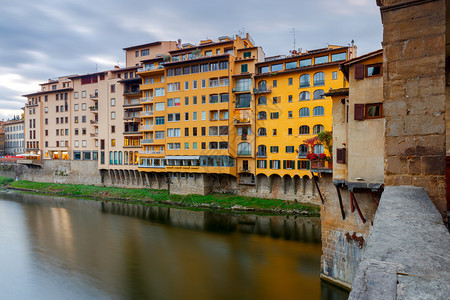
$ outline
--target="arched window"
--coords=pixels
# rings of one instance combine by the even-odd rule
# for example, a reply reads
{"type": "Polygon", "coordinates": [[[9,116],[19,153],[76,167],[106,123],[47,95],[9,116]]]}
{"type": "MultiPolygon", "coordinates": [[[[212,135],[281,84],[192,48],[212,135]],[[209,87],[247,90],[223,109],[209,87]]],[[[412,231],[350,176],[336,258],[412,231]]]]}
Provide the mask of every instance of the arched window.
{"type": "Polygon", "coordinates": [[[258,85],[258,89],[262,91],[268,90],[267,89],[267,82],[264,80],[263,80],[259,82],[258,85]]]}
{"type": "Polygon", "coordinates": [[[245,142],[238,144],[238,155],[251,155],[251,144],[246,142],[245,142]]]}
{"type": "Polygon", "coordinates": [[[320,124],[318,124],[314,126],[313,129],[313,134],[317,134],[324,131],[324,126],[320,124]]]}
{"type": "Polygon", "coordinates": [[[314,106],[313,112],[313,116],[323,116],[324,114],[324,107],[322,106],[316,106],[315,108],[314,106]]]}
{"type": "Polygon", "coordinates": [[[325,74],[323,72],[319,72],[314,74],[314,86],[320,86],[325,85],[325,74]]]}
{"type": "Polygon", "coordinates": [[[258,136],[265,136],[267,135],[267,131],[266,128],[262,127],[260,128],[258,128],[258,136]]]}
{"type": "Polygon", "coordinates": [[[306,156],[308,152],[308,146],[305,144],[303,144],[299,146],[299,156],[306,156]]]}
{"type": "Polygon", "coordinates": [[[267,155],[267,147],[264,145],[259,145],[258,147],[257,156],[260,157],[266,157],[267,155]]]}
{"type": "Polygon", "coordinates": [[[304,107],[300,109],[299,112],[299,117],[308,117],[310,114],[310,112],[309,108],[305,107],[304,107]]]}
{"type": "Polygon", "coordinates": [[[266,120],[267,118],[267,113],[264,111],[262,111],[258,113],[258,120],[266,120]]]}
{"type": "Polygon", "coordinates": [[[266,105],[267,103],[267,98],[264,96],[262,96],[258,98],[258,105],[266,105]]]}
{"type": "Polygon", "coordinates": [[[321,99],[325,99],[325,95],[323,94],[325,94],[324,90],[320,89],[319,90],[315,90],[313,94],[313,98],[314,100],[321,99]]]}
{"type": "Polygon", "coordinates": [[[304,74],[300,76],[300,86],[298,87],[302,88],[305,87],[309,87],[310,85],[310,75],[308,74],[304,74]]]}
{"type": "Polygon", "coordinates": [[[314,146],[314,148],[313,152],[318,155],[322,153],[324,153],[324,146],[322,144],[318,144],[314,146]]]}
{"type": "Polygon", "coordinates": [[[120,165],[122,165],[122,151],[119,152],[118,163],[120,165]]]}
{"type": "Polygon", "coordinates": [[[299,96],[299,101],[311,100],[310,99],[310,93],[306,91],[304,91],[300,93],[299,96]]]}
{"type": "Polygon", "coordinates": [[[309,134],[310,132],[310,127],[306,125],[303,125],[299,127],[299,135],[309,134]]]}

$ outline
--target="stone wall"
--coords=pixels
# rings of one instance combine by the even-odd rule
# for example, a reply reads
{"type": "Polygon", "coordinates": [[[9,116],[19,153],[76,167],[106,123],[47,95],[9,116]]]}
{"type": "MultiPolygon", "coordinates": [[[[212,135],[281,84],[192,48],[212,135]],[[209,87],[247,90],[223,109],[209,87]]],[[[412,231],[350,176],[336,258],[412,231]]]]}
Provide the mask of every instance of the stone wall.
{"type": "Polygon", "coordinates": [[[446,105],[445,82],[445,36],[446,24],[445,19],[446,5],[444,0],[429,1],[393,0],[377,0],[381,11],[384,29],[383,39],[384,59],[384,106],[383,111],[386,122],[385,131],[385,185],[408,185],[425,187],[431,199],[443,217],[446,217],[445,155],[446,151],[446,126],[445,117],[446,105]]]}
{"type": "Polygon", "coordinates": [[[321,261],[321,277],[324,279],[349,289],[365,248],[368,235],[377,207],[376,201],[370,194],[364,193],[354,192],[358,205],[365,220],[364,224],[355,207],[353,213],[351,209],[350,194],[346,188],[340,188],[345,219],[342,218],[338,195],[335,186],[332,184],[331,179],[323,178],[320,182],[320,189],[324,196],[324,203],[321,207],[322,254],[321,261]]]}

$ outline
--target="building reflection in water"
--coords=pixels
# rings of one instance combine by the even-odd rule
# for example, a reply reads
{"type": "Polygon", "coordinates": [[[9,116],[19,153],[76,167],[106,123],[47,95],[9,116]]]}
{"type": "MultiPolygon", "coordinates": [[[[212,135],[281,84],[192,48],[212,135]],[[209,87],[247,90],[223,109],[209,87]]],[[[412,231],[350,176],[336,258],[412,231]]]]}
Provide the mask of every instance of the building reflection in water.
{"type": "MultiPolygon", "coordinates": [[[[30,243],[30,254],[42,267],[49,279],[59,279],[66,292],[84,288],[91,297],[155,299],[223,299],[236,298],[265,299],[284,298],[321,299],[321,284],[319,278],[321,248],[320,241],[320,218],[221,214],[210,211],[193,211],[159,207],[147,207],[31,195],[16,195],[14,199],[27,207],[25,215],[30,243]]],[[[326,286],[327,297],[334,294],[333,287],[326,286]]]]}

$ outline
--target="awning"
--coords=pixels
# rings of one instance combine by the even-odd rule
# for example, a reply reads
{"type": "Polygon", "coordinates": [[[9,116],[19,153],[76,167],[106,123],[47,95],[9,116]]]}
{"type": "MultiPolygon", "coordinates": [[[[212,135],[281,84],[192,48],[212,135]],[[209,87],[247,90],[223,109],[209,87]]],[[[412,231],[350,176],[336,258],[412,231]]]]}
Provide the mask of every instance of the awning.
{"type": "Polygon", "coordinates": [[[165,159],[183,160],[198,160],[199,158],[199,156],[165,156],[165,159]]]}

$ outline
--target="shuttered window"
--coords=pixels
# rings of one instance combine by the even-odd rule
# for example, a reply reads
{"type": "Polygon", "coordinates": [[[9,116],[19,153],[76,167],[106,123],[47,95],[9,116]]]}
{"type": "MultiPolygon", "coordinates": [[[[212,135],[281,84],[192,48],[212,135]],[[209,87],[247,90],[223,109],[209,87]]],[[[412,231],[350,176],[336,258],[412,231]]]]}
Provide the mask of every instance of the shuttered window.
{"type": "Polygon", "coordinates": [[[354,119],[357,120],[364,120],[364,104],[355,104],[354,107],[354,119]]]}
{"type": "Polygon", "coordinates": [[[355,78],[356,79],[364,79],[364,65],[362,64],[357,64],[354,66],[355,78]]]}
{"type": "Polygon", "coordinates": [[[346,149],[344,148],[337,148],[336,151],[336,161],[337,163],[341,163],[344,164],[345,162],[345,157],[346,149]]]}

